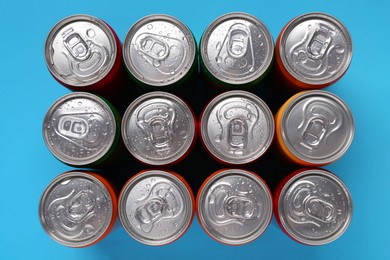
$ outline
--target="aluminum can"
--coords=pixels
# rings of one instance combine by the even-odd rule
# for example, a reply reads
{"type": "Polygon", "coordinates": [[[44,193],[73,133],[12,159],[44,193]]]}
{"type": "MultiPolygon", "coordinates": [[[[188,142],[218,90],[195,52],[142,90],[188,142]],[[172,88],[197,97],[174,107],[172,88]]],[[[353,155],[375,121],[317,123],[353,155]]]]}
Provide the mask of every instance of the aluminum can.
{"type": "Polygon", "coordinates": [[[122,137],[126,147],[131,154],[142,163],[149,165],[159,166],[164,165],[164,166],[176,164],[187,156],[195,144],[196,136],[196,121],[195,116],[191,108],[184,100],[173,94],[167,92],[157,91],[153,91],[142,95],[135,99],[128,107],[124,114],[122,121],[122,137]]]}
{"type": "Polygon", "coordinates": [[[205,106],[200,119],[200,133],[202,144],[212,157],[221,163],[235,165],[252,163],[260,158],[268,149],[273,141],[274,133],[274,118],[272,113],[266,103],[255,94],[241,90],[231,90],[218,95],[205,106]]]}
{"type": "Polygon", "coordinates": [[[347,105],[341,98],[334,94],[323,90],[310,90],[297,93],[284,103],[279,109],[275,116],[277,145],[282,155],[295,164],[306,166],[320,166],[330,164],[341,158],[347,151],[353,140],[355,130],[354,119],[351,111],[347,105]]]}
{"type": "Polygon", "coordinates": [[[276,44],[276,67],[278,71],[278,75],[289,85],[298,90],[317,89],[326,87],[338,81],[345,73],[349,67],[352,59],[353,49],[351,36],[344,24],[334,17],[328,14],[322,13],[308,13],[296,17],[289,22],[282,30],[279,35],[276,44]]]}
{"type": "Polygon", "coordinates": [[[57,176],[46,188],[41,197],[39,205],[39,214],[41,225],[48,235],[55,241],[65,246],[78,248],[90,246],[100,241],[108,235],[114,225],[117,214],[117,197],[113,187],[109,182],[96,172],[84,171],[70,171],[57,176]]]}
{"type": "Polygon", "coordinates": [[[161,90],[180,85],[185,82],[192,74],[197,73],[198,67],[197,44],[193,34],[189,28],[182,22],[173,16],[162,14],[154,14],[142,18],[132,25],[125,38],[123,45],[123,58],[125,66],[130,76],[139,84],[153,90],[161,90]]]}
{"type": "Polygon", "coordinates": [[[274,213],[279,225],[286,234],[294,240],[302,244],[315,246],[327,244],[337,239],[347,230],[352,218],[353,205],[351,195],[345,184],[334,174],[326,170],[315,168],[306,168],[295,171],[288,176],[277,186],[274,195],[274,213]]]}
{"type": "Polygon", "coordinates": [[[221,243],[229,245],[242,245],[253,241],[262,235],[268,227],[272,217],[272,195],[266,183],[257,175],[253,172],[241,169],[222,169],[215,172],[204,181],[197,195],[196,204],[196,213],[201,226],[208,235],[215,240],[221,243]]]}
{"type": "Polygon", "coordinates": [[[260,82],[269,71],[273,62],[274,52],[274,42],[271,34],[264,23],[254,16],[246,13],[238,12],[224,14],[214,20],[206,29],[202,35],[200,43],[200,60],[202,70],[210,81],[218,86],[229,89],[241,89],[245,87],[252,86],[260,82]]]}
{"type": "Polygon", "coordinates": [[[175,172],[164,170],[143,170],[131,178],[124,186],[120,194],[119,201],[119,218],[123,227],[130,236],[141,243],[154,246],[160,246],[172,243],[182,237],[190,226],[194,216],[194,197],[191,189],[186,180],[175,172]]]}
{"type": "Polygon", "coordinates": [[[66,164],[77,167],[96,166],[104,163],[111,159],[118,146],[120,139],[120,125],[118,112],[112,107],[110,103],[96,95],[85,92],[72,92],[61,97],[53,103],[47,112],[43,122],[43,138],[47,147],[56,158],[66,164]]]}
{"type": "Polygon", "coordinates": [[[80,91],[93,92],[101,94],[110,92],[117,87],[118,81],[123,79],[124,72],[122,64],[122,46],[114,30],[104,21],[96,17],[88,15],[81,14],[67,17],[59,21],[50,31],[46,39],[44,50],[45,58],[48,70],[58,82],[73,91],[80,91]]]}

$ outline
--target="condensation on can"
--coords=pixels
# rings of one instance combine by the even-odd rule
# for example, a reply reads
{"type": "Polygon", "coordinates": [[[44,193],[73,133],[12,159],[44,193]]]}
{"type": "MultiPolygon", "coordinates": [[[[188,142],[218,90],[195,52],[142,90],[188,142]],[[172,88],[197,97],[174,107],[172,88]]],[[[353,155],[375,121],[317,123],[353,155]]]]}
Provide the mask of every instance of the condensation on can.
{"type": "Polygon", "coordinates": [[[302,244],[316,246],[327,244],[336,240],[346,231],[350,224],[352,217],[353,205],[351,195],[347,187],[336,175],[329,171],[318,168],[303,168],[293,172],[283,179],[276,187],[273,198],[273,204],[274,214],[281,229],[292,239],[302,244]]]}
{"type": "Polygon", "coordinates": [[[308,13],[296,17],[286,24],[279,34],[276,43],[276,70],[278,75],[288,87],[297,90],[319,89],[329,86],[337,81],[345,74],[351,63],[353,51],[352,40],[349,32],[345,26],[337,19],[329,14],[321,13],[308,13]]]}
{"type": "Polygon", "coordinates": [[[196,213],[200,224],[204,230],[210,237],[219,242],[224,244],[237,246],[249,243],[260,237],[266,230],[272,218],[272,195],[266,183],[256,174],[250,171],[242,169],[234,169],[226,168],[217,171],[210,175],[202,184],[197,195],[196,202],[196,213]]]}
{"type": "Polygon", "coordinates": [[[334,162],[342,157],[347,151],[353,140],[355,129],[354,119],[351,111],[345,102],[338,96],[330,92],[323,90],[309,90],[302,91],[294,95],[281,106],[275,116],[276,130],[276,143],[278,151],[289,162],[304,166],[323,166],[334,162]]]}
{"type": "Polygon", "coordinates": [[[119,197],[119,218],[125,231],[133,238],[139,242],[146,245],[157,246],[163,246],[174,242],[184,235],[192,223],[195,212],[194,208],[195,202],[193,193],[187,181],[180,175],[175,172],[168,170],[155,170],[142,170],[131,178],[128,181],[123,187],[119,197]]]}
{"type": "Polygon", "coordinates": [[[106,237],[112,229],[116,221],[118,204],[116,192],[113,186],[104,178],[99,173],[90,171],[71,171],[61,174],[51,181],[42,194],[39,205],[39,217],[42,227],[53,240],[62,245],[76,248],[87,247],[97,243],[106,237]]]}
{"type": "Polygon", "coordinates": [[[116,110],[109,102],[94,94],[86,92],[72,92],[61,97],[54,102],[48,110],[43,121],[42,131],[44,140],[47,147],[56,158],[66,164],[77,167],[97,166],[108,162],[113,156],[121,139],[120,132],[120,116],[116,110]]]}
{"type": "Polygon", "coordinates": [[[196,118],[192,108],[181,98],[171,93],[160,91],[153,91],[142,95],[135,99],[128,107],[122,119],[122,136],[124,143],[131,154],[142,163],[147,165],[164,166],[177,164],[189,154],[195,143],[197,135],[196,118]]]}
{"type": "Polygon", "coordinates": [[[200,43],[200,62],[202,71],[206,74],[206,78],[219,87],[230,89],[240,89],[248,87],[252,87],[258,83],[266,76],[270,69],[274,59],[274,42],[271,34],[263,22],[254,16],[246,13],[238,12],[224,14],[214,20],[206,29],[202,35],[200,43]]]}
{"type": "Polygon", "coordinates": [[[197,44],[194,36],[190,29],[181,21],[175,17],[163,14],[156,14],[145,16],[132,25],[126,35],[123,46],[123,58],[125,66],[130,76],[140,85],[153,90],[166,90],[181,85],[189,79],[191,75],[198,72],[198,63],[197,44]]]}

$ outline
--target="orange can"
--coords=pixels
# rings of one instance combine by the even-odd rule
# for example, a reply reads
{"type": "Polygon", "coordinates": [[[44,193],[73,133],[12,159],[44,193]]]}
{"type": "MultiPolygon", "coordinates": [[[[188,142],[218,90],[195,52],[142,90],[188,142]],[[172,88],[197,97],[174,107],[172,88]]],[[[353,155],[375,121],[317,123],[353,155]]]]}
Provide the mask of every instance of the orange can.
{"type": "Polygon", "coordinates": [[[334,94],[323,90],[310,90],[297,93],[285,102],[279,109],[275,116],[276,132],[276,144],[278,152],[289,161],[295,164],[306,166],[320,166],[330,164],[342,157],[348,149],[352,142],[354,135],[355,128],[352,113],[347,105],[341,98],[334,94]]]}
{"type": "Polygon", "coordinates": [[[39,213],[41,225],[49,236],[58,243],[65,246],[77,248],[87,247],[99,242],[108,235],[114,225],[117,215],[117,196],[113,186],[103,177],[96,172],[88,171],[77,171],[65,172],[54,179],[46,188],[41,198],[39,206],[39,213]]]}

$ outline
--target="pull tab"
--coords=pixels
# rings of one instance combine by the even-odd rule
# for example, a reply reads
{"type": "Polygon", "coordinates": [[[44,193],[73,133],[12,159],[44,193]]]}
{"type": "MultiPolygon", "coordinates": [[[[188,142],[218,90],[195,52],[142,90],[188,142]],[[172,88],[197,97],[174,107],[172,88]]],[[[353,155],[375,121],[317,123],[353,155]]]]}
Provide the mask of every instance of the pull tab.
{"type": "Polygon", "coordinates": [[[228,197],[225,203],[225,207],[224,207],[227,214],[228,215],[233,218],[246,220],[247,219],[251,219],[254,215],[255,209],[253,201],[248,198],[239,196],[230,196],[232,197],[228,197]]]}
{"type": "Polygon", "coordinates": [[[82,221],[93,209],[95,205],[95,202],[94,197],[92,191],[80,191],[80,192],[75,195],[75,196],[71,198],[67,204],[67,210],[69,218],[70,219],[74,221],[82,221]]]}
{"type": "Polygon", "coordinates": [[[168,205],[164,199],[160,197],[155,197],[146,202],[143,206],[137,208],[135,214],[135,218],[142,224],[152,224],[162,217],[166,213],[168,205]]]}
{"type": "Polygon", "coordinates": [[[85,119],[77,117],[71,116],[64,116],[60,118],[58,125],[58,129],[59,133],[63,135],[71,138],[80,139],[84,139],[87,135],[89,131],[89,127],[88,123],[85,119]]]}
{"type": "Polygon", "coordinates": [[[330,223],[334,218],[334,210],[333,205],[317,197],[311,197],[306,201],[305,206],[305,210],[308,215],[312,217],[325,223],[330,223]]]}
{"type": "Polygon", "coordinates": [[[250,33],[246,25],[240,24],[234,24],[230,29],[227,36],[228,38],[228,43],[227,50],[229,55],[233,58],[238,59],[244,57],[248,49],[248,46],[250,37],[250,33]]]}
{"type": "Polygon", "coordinates": [[[241,118],[234,118],[229,122],[228,127],[228,139],[229,145],[233,148],[238,148],[242,149],[246,147],[247,146],[248,138],[248,128],[246,120],[242,120],[241,118]]]}
{"type": "Polygon", "coordinates": [[[81,35],[76,32],[75,31],[74,33],[72,28],[71,28],[63,33],[63,43],[66,48],[72,56],[75,59],[79,61],[84,61],[88,59],[91,53],[90,49],[89,49],[87,44],[81,36],[81,35]]]}
{"type": "Polygon", "coordinates": [[[327,131],[327,125],[325,121],[324,123],[324,120],[320,118],[312,118],[309,122],[306,128],[303,133],[302,137],[303,143],[301,144],[305,146],[309,149],[317,148],[320,144],[324,138],[325,135],[327,131]]]}
{"type": "Polygon", "coordinates": [[[165,60],[169,54],[169,45],[164,41],[159,39],[153,35],[151,34],[147,34],[145,33],[139,40],[138,48],[144,55],[148,56],[153,59],[159,61],[165,60]]]}
{"type": "Polygon", "coordinates": [[[315,60],[320,59],[325,55],[330,45],[332,39],[328,29],[327,29],[322,26],[320,28],[316,30],[311,38],[307,47],[307,51],[308,55],[310,58],[315,60]]]}

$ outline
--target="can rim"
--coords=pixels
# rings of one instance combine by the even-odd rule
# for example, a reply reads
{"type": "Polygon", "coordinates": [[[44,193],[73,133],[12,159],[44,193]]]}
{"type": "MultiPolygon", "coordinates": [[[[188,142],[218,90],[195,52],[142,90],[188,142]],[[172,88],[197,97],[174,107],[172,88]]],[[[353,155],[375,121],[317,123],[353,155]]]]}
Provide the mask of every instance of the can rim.
{"type": "Polygon", "coordinates": [[[123,187],[119,195],[118,212],[119,219],[127,234],[140,243],[151,246],[160,246],[170,244],[176,241],[185,234],[192,223],[195,211],[194,208],[195,202],[193,192],[186,180],[174,171],[159,169],[151,169],[147,170],[142,170],[130,178],[123,187]],[[174,235],[163,240],[149,239],[147,237],[143,237],[133,230],[129,221],[128,220],[126,212],[126,201],[132,188],[140,181],[153,176],[166,178],[176,185],[183,197],[184,204],[188,205],[188,208],[184,211],[187,213],[182,225],[174,235]]]}
{"type": "Polygon", "coordinates": [[[263,76],[268,70],[272,64],[274,55],[274,40],[270,31],[266,25],[258,18],[248,13],[244,12],[231,12],[221,15],[212,21],[205,30],[202,35],[200,42],[200,55],[202,62],[204,66],[210,74],[218,80],[225,84],[238,85],[242,85],[249,84],[255,82],[263,76]],[[264,63],[260,68],[257,73],[253,73],[252,76],[240,81],[230,80],[224,78],[216,77],[219,76],[212,72],[212,70],[208,62],[209,60],[205,54],[207,51],[207,46],[206,42],[208,42],[210,36],[213,30],[220,24],[226,21],[232,19],[241,19],[246,20],[252,22],[258,26],[262,31],[264,35],[268,45],[267,59],[264,63]]]}
{"type": "Polygon", "coordinates": [[[175,84],[181,80],[190,72],[192,68],[192,64],[196,61],[197,47],[196,41],[192,32],[187,25],[177,18],[171,15],[165,14],[150,14],[139,19],[134,23],[131,26],[127,32],[123,44],[122,59],[127,70],[136,80],[150,87],[166,87],[175,84]],[[163,21],[168,22],[179,28],[186,38],[188,42],[188,46],[190,50],[190,56],[186,59],[188,64],[182,72],[180,76],[176,75],[174,80],[161,81],[157,82],[148,80],[144,75],[140,75],[140,73],[136,73],[137,69],[133,63],[129,53],[129,48],[126,46],[131,46],[131,44],[134,34],[143,26],[147,23],[154,21],[163,21]]]}
{"type": "Polygon", "coordinates": [[[65,246],[77,248],[86,247],[96,243],[102,239],[107,233],[108,229],[112,227],[113,217],[116,215],[114,211],[114,204],[112,194],[102,181],[100,180],[92,174],[77,170],[73,170],[61,174],[53,179],[48,185],[41,196],[39,203],[39,218],[41,225],[46,233],[54,240],[60,244],[65,246]],[[78,242],[66,241],[66,239],[62,239],[50,232],[46,223],[47,223],[43,213],[45,209],[44,207],[44,203],[47,197],[50,193],[59,183],[71,178],[81,178],[89,180],[100,187],[102,192],[107,196],[108,201],[111,206],[109,208],[108,217],[106,222],[104,226],[99,233],[90,239],[86,240],[83,242],[78,242]]]}
{"type": "Polygon", "coordinates": [[[261,98],[254,94],[248,91],[242,90],[231,90],[222,93],[213,98],[206,106],[203,111],[201,115],[200,122],[200,136],[204,145],[214,158],[215,157],[218,161],[229,164],[238,165],[247,164],[253,162],[257,160],[264,154],[265,154],[271,145],[275,134],[275,126],[274,117],[268,105],[261,98]],[[259,151],[256,155],[251,157],[244,160],[240,159],[230,159],[223,156],[218,150],[214,148],[211,141],[208,137],[207,132],[207,120],[211,112],[216,105],[221,101],[227,98],[239,96],[253,100],[261,108],[268,123],[268,128],[269,134],[262,150],[259,151]]]}
{"type": "Polygon", "coordinates": [[[297,16],[288,22],[281,32],[281,36],[278,45],[279,53],[281,61],[284,67],[291,76],[297,80],[306,84],[315,85],[321,86],[330,84],[334,82],[344,74],[348,69],[351,63],[353,54],[353,44],[350,32],[349,31],[344,24],[335,17],[329,14],[322,12],[310,12],[297,16]],[[346,41],[348,44],[348,56],[341,70],[340,70],[331,77],[327,78],[329,79],[316,80],[304,77],[295,72],[293,68],[291,68],[289,61],[286,60],[284,47],[288,36],[294,28],[302,22],[313,18],[322,19],[331,23],[337,26],[345,37],[346,41]]]}
{"type": "Polygon", "coordinates": [[[273,211],[272,194],[268,186],[264,180],[259,176],[250,170],[246,170],[238,168],[223,168],[216,171],[209,176],[202,184],[197,194],[196,199],[196,211],[198,218],[198,220],[203,230],[212,238],[216,241],[223,244],[237,246],[245,244],[252,242],[261,236],[265,232],[269,225],[272,219],[273,211]],[[206,193],[206,190],[210,187],[218,180],[226,176],[243,176],[248,178],[252,180],[260,186],[265,192],[265,196],[269,206],[269,211],[265,218],[264,225],[260,226],[258,230],[245,238],[241,239],[230,239],[226,237],[222,238],[218,237],[211,232],[210,233],[210,229],[214,229],[209,227],[202,210],[202,202],[206,193]]]}
{"type": "Polygon", "coordinates": [[[353,204],[352,197],[347,187],[343,181],[333,173],[329,172],[329,171],[318,168],[319,169],[306,169],[297,173],[297,174],[293,176],[285,183],[280,191],[279,196],[277,203],[277,209],[278,217],[284,231],[295,240],[303,244],[316,246],[321,245],[327,244],[334,241],[342,235],[347,229],[351,222],[353,213],[353,204]],[[328,178],[335,182],[339,186],[345,195],[347,199],[348,205],[347,207],[348,211],[346,215],[346,219],[337,231],[321,239],[315,239],[311,240],[299,235],[299,234],[294,233],[294,229],[287,225],[284,218],[281,213],[283,208],[283,196],[290,186],[296,181],[307,176],[318,176],[328,178]]]}
{"type": "Polygon", "coordinates": [[[196,138],[196,131],[195,116],[192,110],[186,102],[180,97],[168,92],[162,91],[153,91],[141,95],[131,102],[131,103],[127,108],[123,116],[121,126],[122,139],[127,149],[136,159],[145,164],[149,165],[158,166],[169,165],[184,157],[191,148],[196,138]],[[186,112],[189,117],[190,132],[188,136],[189,138],[186,146],[182,146],[182,147],[175,155],[168,159],[156,160],[144,156],[136,151],[137,150],[132,143],[127,140],[131,139],[128,133],[127,128],[134,110],[143,102],[155,98],[159,98],[172,100],[186,112]]]}
{"type": "Polygon", "coordinates": [[[45,60],[47,67],[52,75],[59,81],[71,86],[76,87],[87,87],[95,84],[108,75],[114,66],[117,56],[118,48],[115,36],[113,30],[101,19],[97,17],[91,15],[83,14],[77,14],[64,17],[59,21],[52,27],[47,35],[44,46],[44,52],[45,60]],[[50,60],[50,44],[57,34],[58,31],[63,27],[75,21],[83,21],[92,23],[96,24],[99,28],[103,30],[107,37],[113,48],[112,52],[113,58],[108,65],[106,70],[96,78],[93,80],[76,84],[68,82],[62,78],[58,71],[53,68],[53,64],[50,60]]]}
{"type": "Polygon", "coordinates": [[[347,151],[352,143],[354,138],[355,129],[355,125],[354,118],[350,109],[346,103],[339,97],[335,94],[331,92],[323,90],[308,90],[306,91],[302,91],[292,97],[292,99],[287,101],[288,103],[281,116],[281,127],[280,129],[283,142],[290,153],[301,161],[314,165],[325,165],[333,162],[337,160],[343,156],[347,151]],[[335,152],[330,156],[324,156],[324,158],[318,159],[313,159],[296,151],[290,141],[287,137],[286,121],[288,117],[288,114],[293,107],[298,103],[307,97],[311,96],[319,96],[327,98],[332,100],[338,104],[344,111],[350,125],[349,137],[344,141],[345,145],[341,147],[335,152]]]}
{"type": "Polygon", "coordinates": [[[69,165],[78,166],[85,166],[90,165],[96,163],[106,155],[110,150],[115,142],[116,137],[117,133],[117,122],[113,112],[109,105],[103,99],[96,95],[88,92],[79,92],[72,92],[64,95],[53,102],[46,114],[43,121],[42,127],[43,137],[45,144],[49,150],[56,158],[65,163],[69,165]],[[49,140],[45,126],[46,122],[50,122],[51,116],[53,112],[57,109],[58,105],[62,104],[68,100],[79,97],[89,99],[102,106],[105,111],[111,119],[113,126],[113,134],[108,143],[101,151],[94,156],[88,158],[90,159],[77,159],[70,156],[66,156],[55,149],[53,149],[48,140],[49,140]]]}

